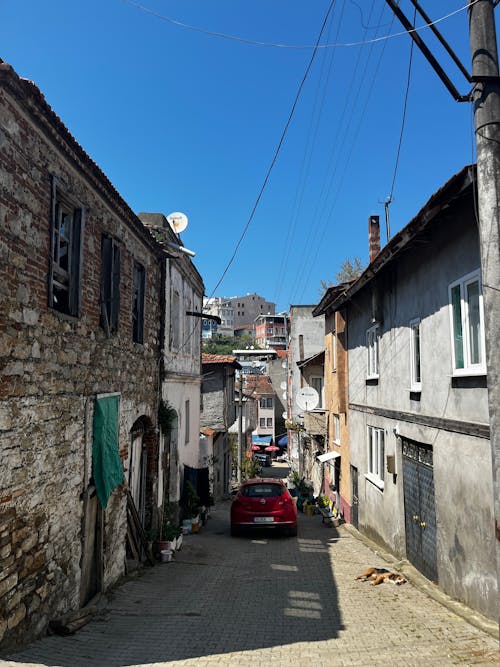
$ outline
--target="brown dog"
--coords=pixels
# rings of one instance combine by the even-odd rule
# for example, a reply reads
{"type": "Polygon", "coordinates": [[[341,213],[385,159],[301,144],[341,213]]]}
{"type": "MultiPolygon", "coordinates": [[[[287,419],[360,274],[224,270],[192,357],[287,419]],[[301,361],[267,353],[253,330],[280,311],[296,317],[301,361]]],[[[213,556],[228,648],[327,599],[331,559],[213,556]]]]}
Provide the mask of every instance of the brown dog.
{"type": "Polygon", "coordinates": [[[391,572],[384,568],[369,568],[355,579],[363,581],[370,580],[370,585],[378,585],[385,582],[400,585],[406,583],[407,579],[402,574],[391,572]]]}

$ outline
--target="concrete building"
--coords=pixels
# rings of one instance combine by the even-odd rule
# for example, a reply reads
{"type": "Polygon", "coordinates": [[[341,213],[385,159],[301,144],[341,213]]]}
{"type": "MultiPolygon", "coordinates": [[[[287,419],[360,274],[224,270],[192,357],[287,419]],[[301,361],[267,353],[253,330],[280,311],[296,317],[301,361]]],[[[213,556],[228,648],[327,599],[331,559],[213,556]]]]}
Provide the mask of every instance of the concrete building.
{"type": "Polygon", "coordinates": [[[475,169],[467,166],[434,194],[413,220],[380,251],[378,220],[370,217],[371,263],[361,276],[328,305],[331,312],[344,313],[347,330],[349,387],[350,496],[360,498],[356,519],[359,529],[397,554],[410,560],[426,577],[437,583],[448,594],[496,620],[498,608],[491,451],[487,395],[482,294],[478,233],[474,207],[475,169]]]}
{"type": "MultiPolygon", "coordinates": [[[[303,460],[299,445],[301,441],[300,431],[294,426],[303,425],[304,411],[297,403],[297,394],[305,385],[303,376],[298,365],[313,356],[324,351],[324,316],[313,317],[314,305],[291,305],[290,310],[290,325],[288,355],[287,419],[289,456],[294,467],[302,474],[303,460]]],[[[317,378],[315,389],[319,388],[322,395],[323,374],[321,369],[315,377],[317,378]]]]}
{"type": "Polygon", "coordinates": [[[201,277],[189,256],[183,252],[181,247],[176,251],[171,244],[179,244],[178,237],[174,233],[164,215],[157,213],[142,213],[138,216],[163,247],[168,248],[171,256],[166,260],[163,275],[163,296],[165,313],[161,332],[162,354],[160,369],[161,385],[161,397],[165,405],[175,413],[170,434],[160,437],[160,460],[164,462],[163,473],[159,481],[159,505],[163,502],[165,493],[173,505],[177,505],[182,494],[184,479],[184,467],[197,468],[205,467],[200,457],[199,444],[201,381],[201,338],[202,304],[204,285],[201,277]]]}
{"type": "Polygon", "coordinates": [[[159,393],[158,368],[160,349],[161,293],[161,267],[165,253],[116,191],[109,180],[71,135],[34,84],[18,76],[10,66],[0,61],[0,178],[2,202],[0,209],[0,350],[2,373],[0,384],[0,433],[2,448],[0,475],[0,641],[6,647],[42,634],[50,620],[87,603],[96,593],[108,589],[124,574],[126,560],[127,488],[144,520],[151,518],[156,502],[158,470],[157,418],[159,393]]]}
{"type": "Polygon", "coordinates": [[[230,355],[204,354],[202,356],[202,369],[203,373],[202,390],[202,402],[200,452],[203,461],[209,468],[213,496],[216,501],[221,499],[229,494],[231,479],[231,456],[229,436],[229,429],[236,419],[235,386],[235,375],[237,370],[241,370],[241,366],[235,357],[230,355]]]}
{"type": "Polygon", "coordinates": [[[203,321],[203,338],[213,338],[216,334],[233,337],[234,335],[234,310],[231,304],[227,299],[219,297],[203,298],[203,312],[220,318],[221,322],[220,324],[215,323],[214,320],[207,319],[203,321]]]}
{"type": "Polygon", "coordinates": [[[285,350],[287,345],[287,331],[288,327],[286,314],[280,314],[276,315],[260,315],[255,318],[255,339],[256,345],[265,349],[285,350]]]}
{"type": "Polygon", "coordinates": [[[255,318],[260,315],[267,314],[275,314],[275,304],[267,301],[262,297],[254,293],[243,296],[228,297],[227,301],[233,309],[234,315],[234,328],[238,329],[242,327],[254,327],[255,318]]]}

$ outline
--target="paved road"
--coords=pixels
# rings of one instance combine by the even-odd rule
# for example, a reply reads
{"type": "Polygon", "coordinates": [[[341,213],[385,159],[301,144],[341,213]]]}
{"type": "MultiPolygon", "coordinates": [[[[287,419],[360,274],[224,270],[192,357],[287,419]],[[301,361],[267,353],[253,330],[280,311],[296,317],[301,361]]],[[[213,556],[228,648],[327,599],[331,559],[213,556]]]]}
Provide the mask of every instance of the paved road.
{"type": "Polygon", "coordinates": [[[239,538],[229,537],[228,503],[219,504],[201,533],[187,537],[183,550],[177,554],[175,562],[145,569],[114,591],[103,614],[71,637],[46,636],[0,665],[38,664],[67,667],[121,667],[127,665],[172,665],[187,667],[210,667],[217,665],[249,667],[310,665],[317,667],[392,665],[400,666],[499,665],[498,642],[409,584],[399,587],[388,585],[374,587],[353,579],[368,566],[384,565],[384,561],[345,527],[331,528],[321,525],[321,518],[300,516],[298,538],[285,538],[262,532],[239,538]]]}

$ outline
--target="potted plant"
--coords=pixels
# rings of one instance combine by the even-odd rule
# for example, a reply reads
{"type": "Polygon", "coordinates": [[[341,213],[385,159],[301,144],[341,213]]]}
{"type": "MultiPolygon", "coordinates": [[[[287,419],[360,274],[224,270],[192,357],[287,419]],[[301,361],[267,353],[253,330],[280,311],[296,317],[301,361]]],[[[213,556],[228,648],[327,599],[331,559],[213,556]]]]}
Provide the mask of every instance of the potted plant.
{"type": "Polygon", "coordinates": [[[200,525],[199,509],[200,503],[200,499],[192,483],[187,481],[184,487],[184,492],[181,500],[181,504],[184,521],[187,522],[191,521],[191,532],[198,532],[200,525]]]}

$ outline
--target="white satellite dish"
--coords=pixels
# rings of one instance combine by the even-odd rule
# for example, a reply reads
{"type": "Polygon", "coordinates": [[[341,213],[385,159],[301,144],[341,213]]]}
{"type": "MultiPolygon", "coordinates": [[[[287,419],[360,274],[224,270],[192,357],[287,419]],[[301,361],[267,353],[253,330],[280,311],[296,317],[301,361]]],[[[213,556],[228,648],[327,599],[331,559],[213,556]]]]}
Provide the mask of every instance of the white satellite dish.
{"type": "Polygon", "coordinates": [[[317,391],[312,387],[303,387],[298,393],[296,397],[296,402],[300,409],[307,412],[315,409],[319,402],[319,396],[317,391]]]}
{"type": "Polygon", "coordinates": [[[287,388],[287,385],[285,381],[284,381],[280,383],[280,387],[283,391],[284,390],[287,388]]]}
{"type": "Polygon", "coordinates": [[[287,392],[285,392],[287,391],[283,392],[282,396],[283,400],[287,400],[287,392]]]}
{"type": "Polygon", "coordinates": [[[287,419],[287,412],[283,412],[282,414],[282,418],[285,419],[287,419]]]}
{"type": "Polygon", "coordinates": [[[186,215],[181,212],[173,212],[167,216],[167,220],[172,230],[177,234],[179,234],[187,228],[188,224],[188,219],[186,215]]]}
{"type": "Polygon", "coordinates": [[[282,365],[282,368],[286,369],[287,365],[286,361],[283,361],[281,365],[282,365]]]}

